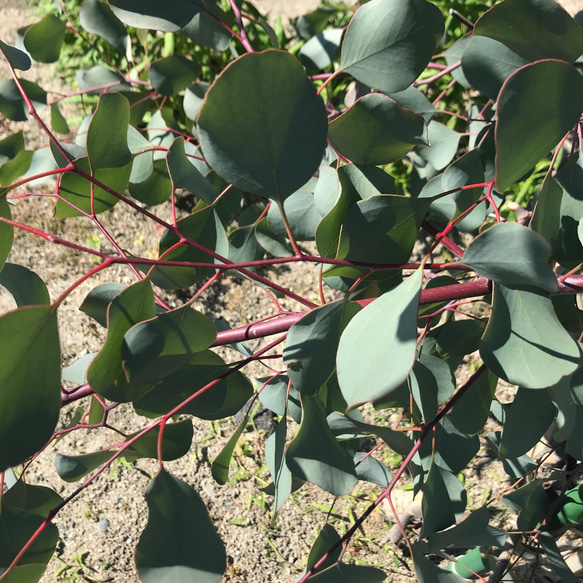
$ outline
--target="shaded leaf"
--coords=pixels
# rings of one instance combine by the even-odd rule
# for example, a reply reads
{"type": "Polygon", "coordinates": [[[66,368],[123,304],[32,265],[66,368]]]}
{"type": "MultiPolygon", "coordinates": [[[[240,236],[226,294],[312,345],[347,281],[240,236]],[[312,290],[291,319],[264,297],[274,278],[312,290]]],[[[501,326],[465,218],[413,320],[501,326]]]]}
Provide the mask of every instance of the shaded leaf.
{"type": "Polygon", "coordinates": [[[233,455],[234,450],[243,431],[247,425],[248,419],[246,415],[237,429],[212,463],[211,470],[212,476],[218,484],[223,485],[228,481],[229,466],[233,455]]]}
{"type": "Polygon", "coordinates": [[[137,384],[158,380],[174,372],[189,361],[192,355],[208,348],[216,338],[216,329],[208,317],[192,309],[191,305],[187,304],[176,309],[159,314],[152,319],[140,322],[126,332],[121,349],[122,362],[130,383],[137,384]]]}
{"type": "Polygon", "coordinates": [[[547,154],[576,123],[583,109],[583,78],[573,66],[564,62],[548,60],[534,63],[523,67],[515,72],[504,84],[498,97],[497,105],[496,142],[496,185],[498,191],[502,192],[519,179],[547,154]],[[531,123],[533,119],[539,120],[536,124],[531,123]]]}
{"type": "Polygon", "coordinates": [[[460,548],[469,548],[475,546],[503,546],[508,536],[506,532],[494,528],[489,525],[490,513],[487,507],[484,506],[472,512],[463,520],[450,529],[443,532],[436,533],[428,537],[428,550],[435,552],[444,548],[454,546],[460,548]]]}
{"type": "Polygon", "coordinates": [[[125,27],[113,13],[111,9],[107,3],[96,0],[85,0],[82,5],[79,11],[79,20],[84,29],[91,33],[96,34],[105,40],[110,44],[123,56],[130,54],[131,46],[130,37],[125,27]]]}
{"type": "Polygon", "coordinates": [[[528,64],[531,60],[522,57],[500,42],[485,36],[471,36],[464,45],[464,50],[461,60],[461,68],[470,85],[488,97],[495,100],[502,86],[508,77],[521,67],[528,64]]]}
{"type": "Polygon", "coordinates": [[[190,120],[195,120],[204,101],[205,96],[210,84],[206,82],[200,81],[195,83],[190,87],[187,88],[184,95],[183,106],[185,114],[190,120]]]}
{"type": "Polygon", "coordinates": [[[421,73],[431,58],[443,33],[444,23],[441,11],[435,6],[424,0],[373,0],[360,8],[352,19],[344,39],[339,70],[350,74],[370,87],[383,91],[394,92],[406,89],[421,73]]]}
{"type": "MultiPolygon", "coordinates": [[[[12,247],[14,236],[14,230],[13,226],[0,221],[0,282],[2,277],[1,273],[5,265],[5,262],[8,257],[12,247]]],[[[11,215],[10,206],[5,197],[1,196],[0,199],[0,216],[11,220],[11,215]]]]}
{"type": "Polygon", "coordinates": [[[358,262],[395,264],[407,262],[412,253],[419,229],[429,206],[430,200],[394,195],[377,195],[358,202],[348,209],[342,227],[337,258],[358,262]]]}
{"type": "Polygon", "coordinates": [[[330,66],[339,54],[340,50],[341,39],[344,31],[338,28],[329,28],[320,32],[314,36],[305,43],[300,50],[299,54],[303,64],[308,68],[323,70],[330,66]]]}
{"type": "Polygon", "coordinates": [[[295,387],[300,393],[314,395],[326,381],[335,370],[337,345],[342,331],[348,322],[361,309],[358,304],[340,301],[329,303],[310,312],[292,326],[288,334],[283,354],[283,360],[288,368],[288,375],[295,387]]]}
{"type": "Polygon", "coordinates": [[[65,36],[66,25],[61,19],[51,14],[47,14],[42,20],[28,27],[24,35],[24,46],[32,58],[37,62],[52,63],[59,60],[61,49],[65,36]]]}
{"type": "Polygon", "coordinates": [[[493,373],[512,384],[527,388],[542,388],[556,384],[562,377],[573,372],[577,368],[579,360],[579,350],[576,343],[558,321],[551,301],[546,295],[535,289],[512,289],[499,284],[494,284],[492,314],[481,344],[480,354],[484,362],[493,373]]]}
{"type": "MultiPolygon", "coordinates": [[[[141,181],[131,182],[131,175],[128,189],[132,197],[149,206],[154,206],[162,203],[166,201],[170,198],[172,191],[172,184],[168,172],[166,164],[164,160],[154,160],[152,167],[151,172],[145,180],[141,181]]],[[[143,155],[148,156],[149,152],[143,155]]],[[[141,156],[136,159],[143,158],[141,156]]]]}
{"type": "Polygon", "coordinates": [[[550,253],[550,247],[544,239],[532,231],[516,223],[507,222],[494,225],[472,241],[465,252],[463,258],[463,263],[487,278],[507,286],[528,285],[540,288],[548,292],[552,293],[557,291],[557,282],[554,273],[548,264],[548,260],[550,253]]]}
{"type": "Polygon", "coordinates": [[[422,277],[422,270],[417,272],[391,291],[387,292],[359,312],[350,322],[341,335],[337,356],[338,378],[342,392],[349,406],[384,397],[399,386],[407,377],[414,363],[417,333],[416,327],[418,303],[422,277]]]}
{"type": "Polygon", "coordinates": [[[191,160],[191,158],[186,156],[184,138],[180,137],[174,141],[168,151],[166,159],[168,169],[174,188],[183,188],[198,196],[208,204],[212,204],[219,195],[215,189],[196,167],[191,160]]]}
{"type": "MultiPolygon", "coordinates": [[[[87,454],[74,456],[69,455],[57,454],[55,461],[57,472],[62,479],[68,482],[73,482],[77,481],[109,461],[116,454],[117,448],[98,451],[87,454]]],[[[188,420],[177,423],[170,423],[165,426],[162,439],[162,460],[169,461],[177,459],[185,455],[188,451],[192,442],[193,432],[192,422],[188,420]]],[[[130,461],[142,458],[158,458],[159,425],[141,437],[123,452],[123,457],[130,461]]],[[[128,442],[140,432],[127,436],[128,442]]]]}
{"type": "Polygon", "coordinates": [[[419,543],[413,543],[411,546],[412,556],[415,570],[419,583],[463,583],[467,581],[455,573],[450,572],[440,568],[429,559],[425,555],[419,547],[419,543]]]}
{"type": "Polygon", "coordinates": [[[126,332],[133,326],[139,322],[154,317],[155,313],[153,291],[149,279],[144,279],[126,288],[112,300],[108,308],[107,315],[108,333],[105,343],[89,368],[87,375],[88,382],[95,392],[112,401],[127,402],[139,398],[155,384],[150,382],[144,385],[129,385],[123,366],[121,352],[126,332]]]}
{"type": "Polygon", "coordinates": [[[50,302],[50,297],[46,286],[42,279],[37,274],[25,267],[17,264],[6,263],[0,273],[0,283],[12,296],[18,307],[49,304],[50,302]]]}
{"type": "Polygon", "coordinates": [[[104,450],[82,455],[73,456],[57,454],[55,458],[55,463],[57,472],[60,478],[68,482],[74,482],[79,480],[111,459],[115,453],[113,450],[104,450]]]}
{"type": "Polygon", "coordinates": [[[161,577],[169,581],[185,580],[200,583],[219,583],[226,568],[226,555],[224,546],[213,525],[203,502],[195,490],[162,469],[151,482],[146,491],[146,499],[149,511],[148,523],[141,536],[136,549],[135,559],[139,577],[145,583],[158,583],[161,577]]]}
{"type": "Polygon", "coordinates": [[[277,425],[272,433],[268,438],[265,447],[265,457],[274,485],[274,492],[273,511],[277,512],[288,498],[292,490],[292,475],[285,462],[286,443],[287,423],[285,415],[285,403],[284,406],[284,417],[277,425]]]}
{"type": "Polygon", "coordinates": [[[115,16],[125,24],[140,29],[149,29],[166,32],[176,32],[188,24],[197,13],[204,9],[203,0],[173,0],[171,11],[167,5],[156,0],[107,0],[115,16]]]}
{"type": "Polygon", "coordinates": [[[465,511],[467,502],[467,494],[462,484],[455,475],[439,466],[435,463],[431,468],[423,486],[423,499],[422,503],[423,515],[423,524],[420,537],[426,537],[430,534],[443,530],[456,522],[465,511]]]}
{"type": "Polygon", "coordinates": [[[179,32],[197,44],[219,51],[223,51],[228,48],[231,41],[232,35],[229,30],[220,24],[219,20],[225,20],[226,16],[224,12],[218,8],[215,4],[204,2],[212,13],[212,15],[206,12],[200,12],[194,16],[190,22],[179,32]]]}
{"type": "MultiPolygon", "coordinates": [[[[310,550],[306,566],[306,570],[311,569],[318,561],[332,546],[340,541],[340,537],[332,525],[325,524],[318,535],[310,550]]],[[[340,557],[342,549],[340,544],[333,553],[327,557],[323,564],[319,566],[319,570],[323,570],[327,568],[338,561],[340,557]]]]}
{"type": "Polygon", "coordinates": [[[329,129],[329,139],[332,146],[343,156],[355,163],[377,165],[390,163],[401,158],[411,150],[415,145],[428,143],[426,123],[423,118],[410,110],[401,108],[393,99],[380,94],[370,94],[361,98],[350,108],[331,122],[329,129]]]}
{"type": "MultiPolygon", "coordinates": [[[[92,195],[91,181],[75,172],[67,172],[60,176],[59,192],[65,200],[58,199],[55,211],[55,218],[63,218],[82,215],[79,211],[67,202],[89,214],[93,211],[97,214],[110,209],[120,200],[109,192],[99,187],[94,186],[92,195]]],[[[126,166],[119,168],[100,168],[93,174],[95,179],[117,193],[123,193],[127,187],[131,170],[131,163],[126,166]]],[[[91,175],[88,157],[84,157],[75,161],[75,165],[84,172],[91,175]]]]}
{"type": "Polygon", "coordinates": [[[90,291],[79,308],[83,312],[92,318],[103,327],[107,327],[107,312],[110,302],[126,287],[122,284],[118,283],[107,283],[98,285],[90,291]]]}
{"type": "Polygon", "coordinates": [[[340,582],[353,583],[378,583],[386,579],[386,574],[379,569],[373,567],[341,563],[337,563],[323,571],[319,571],[314,575],[310,577],[310,582],[319,583],[336,583],[340,582]]]}
{"type": "Polygon", "coordinates": [[[386,466],[371,456],[360,452],[354,456],[354,462],[357,476],[359,480],[363,480],[372,483],[376,484],[384,488],[388,486],[392,478],[390,471],[386,466]]]}
{"type": "MultiPolygon", "coordinates": [[[[34,513],[11,507],[5,502],[3,497],[0,509],[0,573],[4,572],[16,557],[18,553],[29,541],[44,521],[44,517],[34,513]]],[[[59,537],[58,528],[50,522],[42,531],[23,555],[14,569],[2,580],[8,583],[35,583],[40,580],[50,559],[55,551],[59,537]]]]}
{"type": "Polygon", "coordinates": [[[117,72],[109,69],[101,65],[87,68],[79,68],[75,74],[75,78],[81,90],[86,91],[88,95],[100,95],[103,91],[103,86],[109,86],[109,91],[115,90],[120,91],[131,91],[131,87],[124,82],[124,78],[117,72]]]}
{"type": "Polygon", "coordinates": [[[209,164],[222,178],[241,189],[276,200],[282,201],[306,183],[319,166],[326,146],[327,120],[325,107],[300,65],[291,54],[274,50],[258,53],[248,53],[237,59],[225,68],[210,87],[197,120],[202,148],[209,164]],[[239,96],[235,102],[232,98],[233,94],[239,96]]]}
{"type": "Polygon", "coordinates": [[[356,484],[357,480],[353,462],[346,452],[336,441],[329,430],[324,413],[318,400],[308,395],[302,395],[301,399],[303,412],[302,420],[299,431],[288,447],[286,455],[286,463],[292,474],[296,475],[319,486],[332,494],[337,496],[350,493],[356,484]]]}
{"type": "MultiPolygon", "coordinates": [[[[3,116],[12,121],[26,121],[29,117],[28,108],[14,80],[9,79],[4,81],[0,82],[0,112],[3,116]]],[[[47,94],[43,89],[34,83],[22,79],[18,79],[24,91],[35,107],[38,111],[45,107],[47,103],[47,94]]]]}
{"type": "MultiPolygon", "coordinates": [[[[284,211],[296,241],[307,241],[315,239],[315,233],[322,216],[318,211],[315,202],[315,198],[313,194],[300,189],[288,197],[284,202],[284,211]]],[[[277,236],[286,238],[287,234],[280,210],[277,205],[272,204],[269,209],[267,217],[270,230],[277,236]]]]}
{"type": "MultiPolygon", "coordinates": [[[[202,389],[208,384],[226,374],[230,367],[214,352],[207,350],[193,355],[188,364],[166,377],[133,405],[139,414],[151,417],[156,417],[165,414],[202,389]]],[[[181,412],[205,419],[219,419],[236,414],[253,395],[252,385],[246,377],[238,371],[226,377],[181,408],[181,412]]]]}
{"type": "Polygon", "coordinates": [[[474,35],[482,35],[496,40],[507,46],[515,53],[531,61],[546,59],[558,59],[569,62],[576,60],[583,52],[583,31],[561,5],[551,0],[508,0],[498,4],[483,14],[475,24],[474,35]]]}
{"type": "Polygon", "coordinates": [[[31,65],[31,61],[29,56],[23,51],[15,47],[11,46],[0,40],[0,49],[3,53],[6,58],[13,67],[20,70],[26,70],[30,69],[31,65]]]}
{"type": "Polygon", "coordinates": [[[44,518],[48,517],[50,512],[63,502],[63,498],[50,488],[42,486],[37,486],[25,483],[21,477],[8,491],[3,494],[2,501],[3,505],[10,508],[22,510],[44,518]]]}
{"type": "Polygon", "coordinates": [[[556,409],[547,391],[534,391],[520,386],[507,413],[499,449],[500,455],[507,458],[519,457],[529,451],[540,439],[550,426],[556,416],[556,409]]]}
{"type": "Polygon", "coordinates": [[[486,371],[478,377],[462,397],[455,404],[451,412],[451,418],[453,423],[458,430],[463,433],[470,434],[478,433],[484,426],[488,418],[491,404],[497,384],[497,377],[490,371],[486,371]]]}
{"type": "MultiPolygon", "coordinates": [[[[195,281],[214,275],[213,262],[219,262],[208,255],[204,250],[185,243],[166,253],[166,251],[179,242],[179,238],[172,231],[166,230],[160,239],[159,256],[164,255],[165,260],[208,263],[210,268],[200,267],[196,268],[190,267],[158,266],[153,270],[151,275],[153,283],[165,289],[189,288],[195,281]]],[[[185,238],[195,242],[201,247],[211,250],[224,257],[228,254],[228,241],[225,230],[218,216],[214,206],[207,206],[178,221],[176,226],[185,238]]]]}
{"type": "Polygon", "coordinates": [[[200,66],[196,63],[188,59],[181,55],[175,54],[163,58],[153,62],[149,69],[149,79],[156,90],[163,95],[172,96],[185,89],[193,83],[197,76],[200,70],[200,66]]]}
{"type": "Polygon", "coordinates": [[[0,443],[11,443],[10,447],[0,448],[0,472],[22,463],[41,449],[51,438],[58,420],[61,405],[60,386],[60,349],[56,309],[51,306],[32,306],[9,312],[0,317],[0,352],[3,356],[0,362],[0,443]]]}

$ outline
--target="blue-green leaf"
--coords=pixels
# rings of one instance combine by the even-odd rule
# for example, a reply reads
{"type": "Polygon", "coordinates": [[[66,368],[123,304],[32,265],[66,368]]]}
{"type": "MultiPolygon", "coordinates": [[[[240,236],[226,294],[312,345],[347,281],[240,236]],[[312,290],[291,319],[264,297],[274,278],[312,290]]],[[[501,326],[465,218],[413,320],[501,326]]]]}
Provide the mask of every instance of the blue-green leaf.
{"type": "Polygon", "coordinates": [[[416,325],[419,296],[422,278],[422,270],[417,272],[391,291],[386,293],[359,312],[350,322],[341,335],[337,356],[338,378],[342,392],[349,406],[382,398],[401,385],[407,377],[414,363],[417,337],[416,325]]]}

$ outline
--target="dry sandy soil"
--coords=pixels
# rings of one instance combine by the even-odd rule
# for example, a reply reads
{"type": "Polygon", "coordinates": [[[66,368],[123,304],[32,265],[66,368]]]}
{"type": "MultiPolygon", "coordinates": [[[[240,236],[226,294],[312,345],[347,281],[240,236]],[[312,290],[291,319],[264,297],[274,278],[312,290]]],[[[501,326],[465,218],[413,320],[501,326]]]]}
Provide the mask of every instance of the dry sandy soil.
{"type": "MultiPolygon", "coordinates": [[[[312,486],[304,487],[287,502],[272,525],[271,498],[258,491],[269,478],[262,459],[266,432],[249,427],[236,454],[237,467],[231,469],[231,482],[222,488],[211,478],[210,465],[237,426],[230,421],[212,423],[194,419],[194,445],[187,456],[166,466],[171,473],[194,486],[202,497],[226,545],[230,565],[223,580],[258,583],[294,581],[303,568],[309,547],[326,520],[326,510],[333,502],[333,497],[312,486]]],[[[71,580],[131,583],[138,581],[133,566],[134,548],[148,517],[142,493],[158,468],[154,462],[141,460],[132,464],[119,464],[103,475],[58,514],[55,520],[62,540],[42,582],[71,580]]],[[[26,265],[41,275],[48,285],[53,300],[92,265],[90,260],[19,232],[9,261],[26,265]]],[[[106,334],[77,309],[88,291],[99,283],[113,281],[131,283],[131,274],[118,267],[101,274],[74,292],[60,310],[63,355],[66,364],[100,348],[106,334]]],[[[372,515],[347,552],[353,560],[380,566],[387,574],[387,581],[398,583],[413,580],[405,544],[386,542],[386,535],[392,524],[387,514],[380,510],[372,515]]],[[[261,290],[246,283],[233,282],[219,286],[198,307],[214,319],[223,319],[233,327],[272,313],[273,305],[261,290]]],[[[77,432],[42,453],[30,468],[28,478],[32,483],[50,485],[65,497],[76,488],[59,480],[54,467],[54,452],[77,453],[94,451],[115,441],[115,435],[108,431],[77,432]]],[[[106,225],[123,247],[142,253],[155,249],[159,236],[153,226],[129,209],[119,209],[108,218],[106,225]]],[[[51,203],[45,198],[19,203],[15,214],[19,219],[56,234],[64,232],[84,244],[94,235],[91,226],[80,221],[71,229],[72,224],[53,220],[51,203]]],[[[339,532],[344,532],[368,504],[376,489],[360,483],[352,495],[337,502],[331,522],[339,532]]],[[[492,478],[481,464],[489,459],[484,449],[466,480],[471,504],[479,505],[486,481],[491,487],[491,496],[500,492],[505,485],[492,478]]],[[[25,1],[1,0],[0,39],[13,43],[15,30],[26,23],[27,11],[25,1]]],[[[303,295],[314,289],[314,275],[310,270],[281,269],[270,273],[282,285],[303,295]]],[[[257,0],[256,5],[273,14],[281,12],[292,18],[318,6],[318,0],[257,0]]],[[[111,424],[127,434],[142,428],[145,422],[126,407],[119,407],[111,414],[111,424]]],[[[58,83],[37,66],[25,78],[39,78],[44,89],[59,90],[58,83]]],[[[397,490],[396,503],[399,509],[409,508],[410,500],[407,490],[397,490]]],[[[63,412],[62,426],[66,426],[78,406],[87,408],[87,403],[81,402],[63,412]]],[[[264,372],[253,370],[250,375],[262,376],[264,372]]],[[[298,309],[293,304],[283,304],[287,309],[298,309]]],[[[0,76],[7,76],[3,67],[0,76]]]]}

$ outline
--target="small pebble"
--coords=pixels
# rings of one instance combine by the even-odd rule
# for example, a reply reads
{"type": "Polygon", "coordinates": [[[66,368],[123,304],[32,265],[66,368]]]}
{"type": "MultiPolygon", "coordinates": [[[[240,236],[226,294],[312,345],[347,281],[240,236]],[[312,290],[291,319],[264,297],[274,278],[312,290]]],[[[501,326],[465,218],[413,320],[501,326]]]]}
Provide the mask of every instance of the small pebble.
{"type": "Polygon", "coordinates": [[[108,520],[106,519],[100,519],[97,525],[97,529],[98,531],[103,533],[107,532],[110,524],[108,520]]]}

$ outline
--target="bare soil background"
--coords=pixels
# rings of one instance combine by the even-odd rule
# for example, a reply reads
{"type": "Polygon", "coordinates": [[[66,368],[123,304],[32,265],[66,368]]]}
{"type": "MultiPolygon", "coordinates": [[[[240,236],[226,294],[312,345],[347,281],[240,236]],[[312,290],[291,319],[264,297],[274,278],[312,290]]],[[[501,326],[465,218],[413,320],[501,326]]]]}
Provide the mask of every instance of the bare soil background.
{"type": "MultiPolygon", "coordinates": [[[[195,435],[190,453],[180,460],[164,464],[170,473],[194,486],[202,498],[227,548],[229,567],[223,580],[256,583],[295,581],[305,564],[309,547],[326,521],[334,497],[309,484],[293,495],[273,521],[271,498],[258,490],[270,480],[264,462],[264,444],[270,428],[268,420],[257,420],[257,428],[249,425],[237,450],[230,483],[222,488],[213,481],[209,467],[238,425],[232,421],[210,422],[193,419],[195,435]]],[[[133,560],[134,550],[148,517],[143,495],[151,477],[158,471],[156,461],[140,460],[132,464],[119,463],[96,480],[59,513],[55,520],[60,536],[58,551],[41,582],[78,580],[137,583],[133,560]]],[[[9,261],[30,267],[46,281],[53,300],[93,266],[91,259],[22,232],[18,232],[9,261]]],[[[77,309],[86,295],[96,284],[114,281],[129,284],[135,279],[129,270],[117,265],[78,287],[59,310],[62,352],[65,365],[101,348],[106,332],[77,309]]],[[[375,565],[387,572],[387,581],[401,583],[414,579],[405,542],[391,543],[386,539],[393,519],[382,509],[375,511],[349,547],[345,559],[375,565]]],[[[196,307],[215,320],[223,320],[234,327],[276,312],[273,303],[261,289],[243,280],[224,280],[203,297],[196,307]]],[[[116,432],[104,429],[95,431],[76,431],[39,455],[26,474],[29,482],[52,487],[65,498],[78,486],[61,481],[54,468],[55,453],[89,453],[120,440],[116,432]]],[[[19,200],[14,210],[15,219],[85,245],[90,242],[107,251],[108,242],[84,219],[55,220],[50,197],[19,200]]],[[[156,252],[159,235],[152,223],[131,209],[118,204],[113,211],[102,216],[106,226],[123,248],[140,255],[156,252]]],[[[501,468],[492,462],[484,446],[465,478],[470,508],[480,507],[486,486],[493,498],[509,485],[501,468]]],[[[343,534],[380,489],[360,482],[352,495],[336,501],[329,521],[343,534]]],[[[268,271],[269,277],[301,295],[316,295],[316,273],[305,265],[268,271]]],[[[0,0],[0,39],[13,44],[16,29],[26,24],[31,10],[23,0],[0,0]]],[[[282,13],[289,19],[317,7],[316,0],[275,1],[257,0],[257,6],[273,14],[282,13]]],[[[125,405],[113,410],[109,423],[127,435],[142,428],[146,422],[125,405]]],[[[22,76],[50,91],[62,90],[49,67],[36,65],[22,76]]],[[[406,488],[395,491],[395,503],[399,512],[410,509],[411,493],[406,488]]],[[[88,408],[88,403],[81,401],[64,410],[60,427],[66,427],[78,407],[88,408]]],[[[35,148],[42,137],[34,126],[27,125],[27,137],[35,148]]],[[[23,124],[6,124],[0,119],[0,139],[9,131],[16,131],[23,124]]],[[[0,292],[0,312],[14,308],[8,295],[0,292]]],[[[153,212],[168,219],[169,209],[160,204],[153,212]]],[[[266,376],[267,371],[257,366],[249,372],[252,377],[266,376]]],[[[176,306],[183,301],[179,295],[165,298],[176,306]]],[[[414,538],[419,524],[413,520],[408,533],[414,538]]],[[[500,515],[501,524],[512,525],[512,516],[500,515]]],[[[501,387],[503,401],[508,399],[512,389],[501,387]]],[[[283,309],[300,309],[293,302],[285,301],[283,309]]],[[[49,194],[55,186],[48,182],[41,190],[49,194]]],[[[0,78],[8,78],[7,68],[1,64],[0,78]]],[[[232,359],[234,355],[224,348],[220,356],[232,359]]]]}

